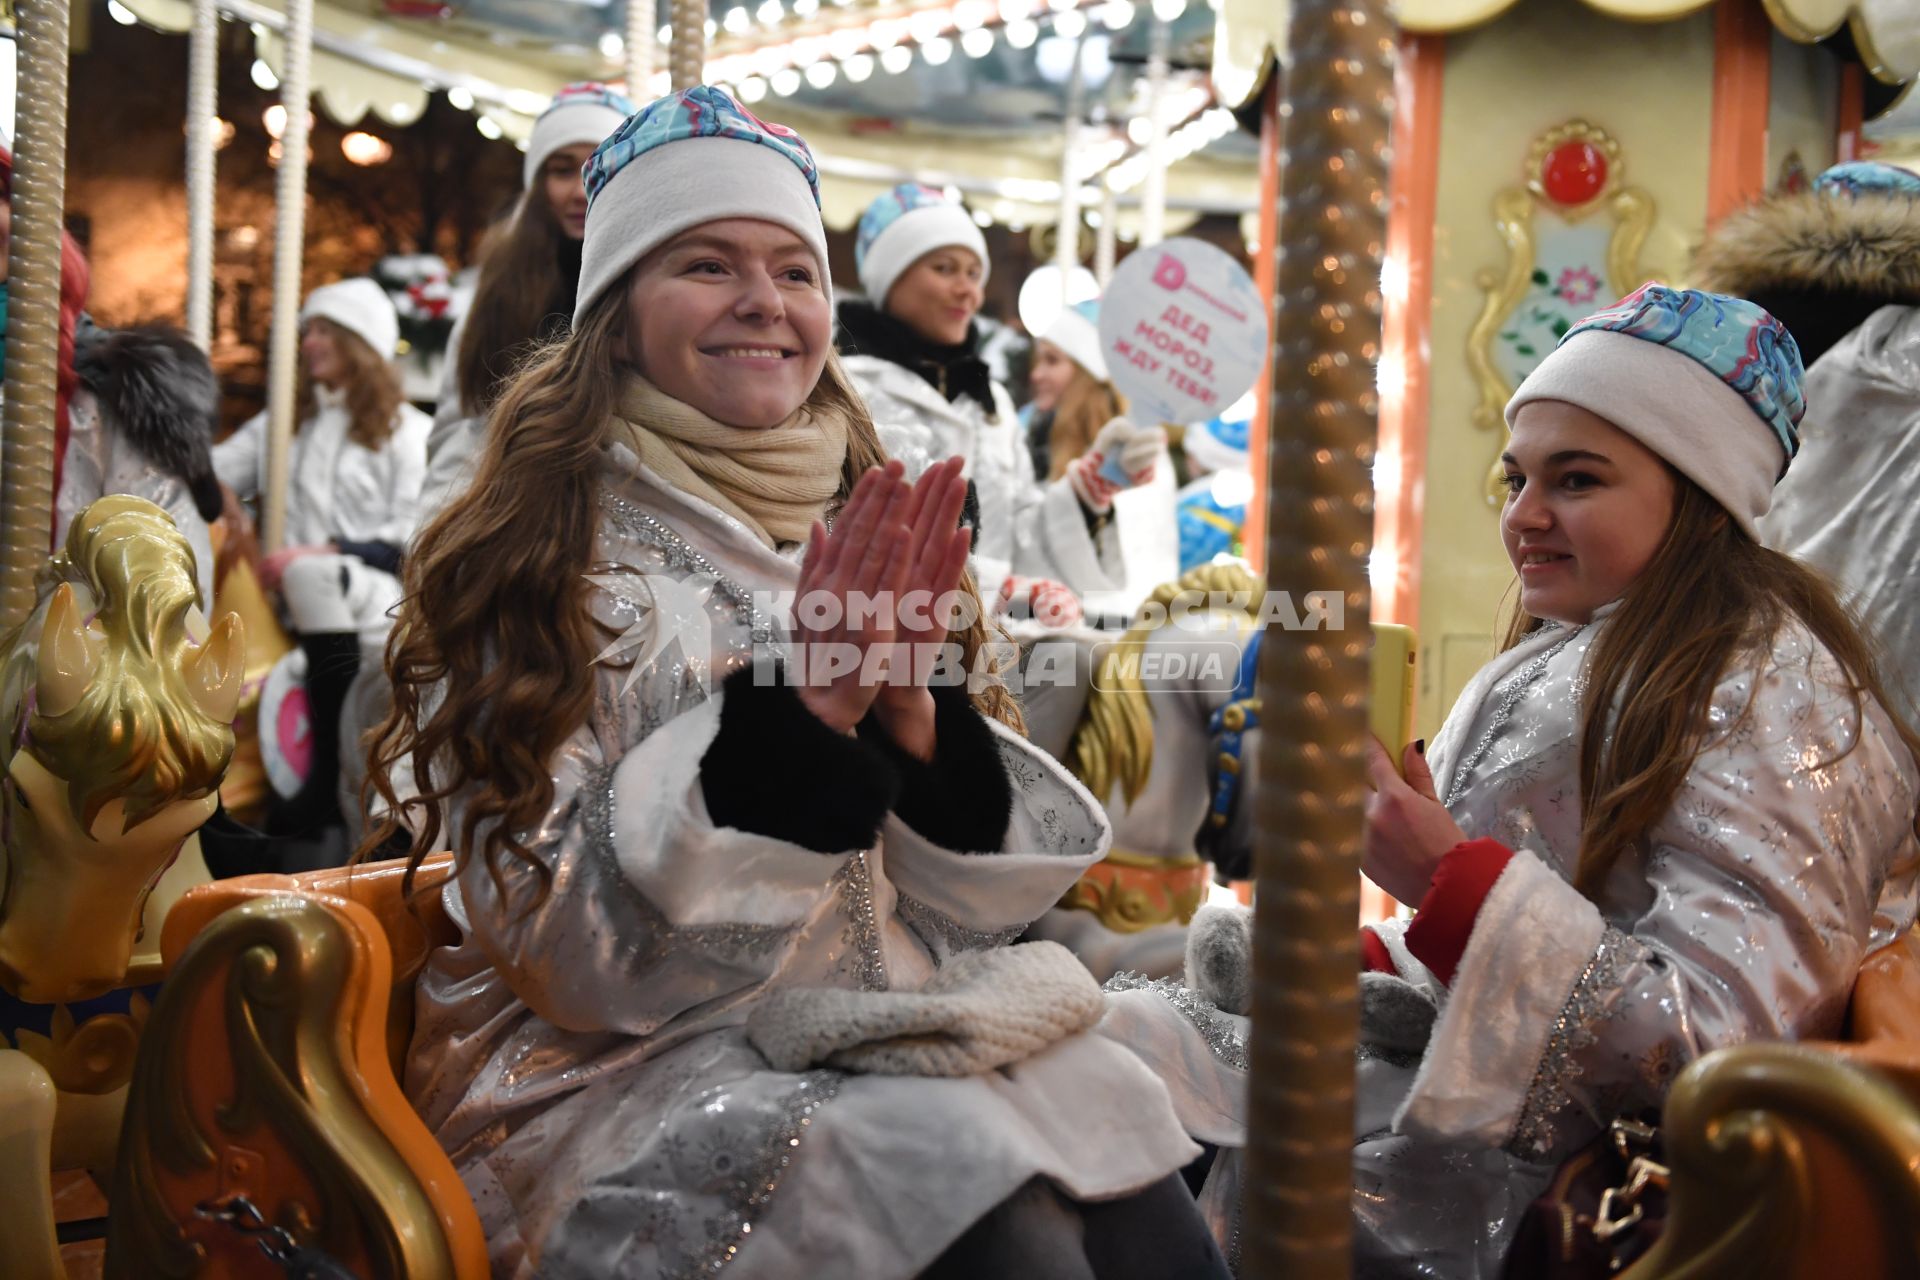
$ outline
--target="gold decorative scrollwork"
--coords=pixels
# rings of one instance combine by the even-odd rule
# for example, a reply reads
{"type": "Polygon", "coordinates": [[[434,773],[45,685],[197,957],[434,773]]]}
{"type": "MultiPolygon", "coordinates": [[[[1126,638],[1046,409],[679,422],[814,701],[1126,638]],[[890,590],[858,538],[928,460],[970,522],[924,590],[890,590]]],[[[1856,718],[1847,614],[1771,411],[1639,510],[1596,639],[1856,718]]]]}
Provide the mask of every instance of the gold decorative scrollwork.
{"type": "Polygon", "coordinates": [[[1486,294],[1481,311],[1469,333],[1468,359],[1480,397],[1471,417],[1476,428],[1496,430],[1504,424],[1504,406],[1514,390],[1494,365],[1493,345],[1502,323],[1527,294],[1536,250],[1532,226],[1534,196],[1524,188],[1509,188],[1498,193],[1493,201],[1494,223],[1508,251],[1508,262],[1503,274],[1485,268],[1476,275],[1476,285],[1486,294]]]}
{"type": "Polygon", "coordinates": [[[1210,874],[1209,865],[1193,854],[1170,858],[1113,850],[1099,863],[1088,869],[1060,900],[1061,908],[1092,911],[1105,927],[1126,935],[1167,923],[1188,924],[1205,897],[1210,874]]]}
{"type": "Polygon", "coordinates": [[[175,1279],[201,1275],[210,1232],[226,1229],[197,1219],[196,1205],[241,1192],[302,1244],[391,1280],[435,1280],[452,1275],[452,1263],[430,1199],[365,1105],[356,1081],[352,1028],[383,976],[340,918],[318,900],[264,895],[217,916],[179,957],[153,1011],[130,1092],[108,1240],[107,1276],[175,1279]]]}
{"type": "MultiPolygon", "coordinates": [[[[1515,389],[1499,369],[1494,348],[1502,328],[1531,292],[1539,247],[1534,218],[1544,205],[1568,223],[1576,223],[1604,210],[1614,227],[1607,249],[1608,286],[1616,297],[1623,296],[1647,280],[1638,258],[1655,219],[1655,203],[1645,191],[1620,185],[1624,164],[1619,143],[1602,129],[1576,118],[1544,132],[1532,142],[1525,168],[1525,185],[1499,190],[1492,203],[1494,223],[1508,254],[1504,269],[1479,271],[1475,282],[1485,295],[1479,315],[1469,330],[1467,358],[1479,397],[1471,414],[1475,427],[1504,434],[1504,410],[1515,389]],[[1593,197],[1578,205],[1560,205],[1547,194],[1543,170],[1554,150],[1569,142],[1589,143],[1607,160],[1606,178],[1593,197]]],[[[1485,483],[1488,500],[1497,506],[1505,497],[1497,455],[1485,483]]]]}
{"type": "Polygon", "coordinates": [[[1857,1065],[1828,1048],[1775,1044],[1736,1047],[1711,1054],[1683,1072],[1668,1095],[1663,1130],[1666,1157],[1672,1171],[1670,1210],[1660,1240],[1625,1276],[1629,1279],[1684,1275],[1700,1280],[1746,1280],[1755,1275],[1806,1274],[1808,1237],[1820,1212],[1823,1183],[1817,1149],[1844,1163],[1871,1200],[1865,1219],[1884,1225],[1885,1268],[1873,1274],[1920,1274],[1920,1109],[1912,1093],[1876,1067],[1857,1065]]]}

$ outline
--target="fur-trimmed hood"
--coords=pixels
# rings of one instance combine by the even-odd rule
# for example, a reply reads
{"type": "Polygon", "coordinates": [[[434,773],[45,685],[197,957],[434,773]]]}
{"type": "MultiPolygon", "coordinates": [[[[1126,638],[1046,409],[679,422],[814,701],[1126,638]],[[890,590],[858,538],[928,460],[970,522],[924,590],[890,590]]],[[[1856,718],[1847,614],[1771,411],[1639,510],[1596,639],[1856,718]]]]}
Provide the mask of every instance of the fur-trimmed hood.
{"type": "Polygon", "coordinates": [[[149,461],[184,480],[202,517],[211,523],[222,513],[222,494],[212,465],[211,446],[220,404],[220,386],[207,356],[180,331],[160,325],[113,331],[82,325],[73,363],[80,382],[98,398],[104,418],[149,461]]]}
{"type": "Polygon", "coordinates": [[[1881,307],[1892,304],[1920,306],[1920,201],[1896,195],[1840,196],[1810,191],[1766,198],[1721,220],[1710,232],[1694,259],[1693,282],[1697,287],[1747,298],[1767,309],[1789,327],[1808,366],[1881,307]]]}

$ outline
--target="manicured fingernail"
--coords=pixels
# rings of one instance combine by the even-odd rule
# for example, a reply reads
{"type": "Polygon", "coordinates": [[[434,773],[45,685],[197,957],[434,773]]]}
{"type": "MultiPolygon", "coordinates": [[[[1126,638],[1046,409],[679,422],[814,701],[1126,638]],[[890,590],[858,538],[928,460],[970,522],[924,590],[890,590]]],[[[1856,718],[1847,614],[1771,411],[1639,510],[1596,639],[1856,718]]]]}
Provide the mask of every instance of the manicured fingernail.
{"type": "Polygon", "coordinates": [[[1418,739],[1414,745],[1416,754],[1424,757],[1425,739],[1418,739]]]}

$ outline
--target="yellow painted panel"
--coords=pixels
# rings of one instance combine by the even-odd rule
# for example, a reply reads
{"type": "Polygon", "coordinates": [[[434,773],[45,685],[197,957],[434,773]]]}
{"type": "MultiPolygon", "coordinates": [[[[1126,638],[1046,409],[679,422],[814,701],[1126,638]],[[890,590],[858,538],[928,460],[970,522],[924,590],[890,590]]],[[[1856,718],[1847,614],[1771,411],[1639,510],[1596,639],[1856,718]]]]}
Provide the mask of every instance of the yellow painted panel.
{"type": "Polygon", "coordinates": [[[1769,190],[1779,183],[1787,158],[1796,151],[1810,180],[1834,162],[1839,94],[1839,62],[1830,52],[1816,46],[1797,44],[1775,31],[1771,46],[1767,173],[1769,190]]]}
{"type": "Polygon", "coordinates": [[[1424,731],[1437,727],[1472,671],[1475,636],[1484,656],[1511,573],[1499,541],[1497,511],[1485,498],[1485,478],[1501,442],[1470,423],[1476,393],[1466,361],[1468,334],[1483,301],[1476,274],[1504,267],[1506,250],[1493,225],[1492,202],[1498,190],[1520,185],[1530,143],[1542,131],[1578,116],[1607,131],[1623,145],[1624,182],[1645,189],[1654,199],[1657,217],[1641,259],[1645,272],[1670,278],[1682,270],[1705,221],[1714,32],[1710,13],[1658,25],[1623,23],[1574,0],[1529,0],[1487,26],[1449,36],[1438,176],[1431,338],[1430,404],[1419,634],[1424,638],[1422,664],[1433,678],[1422,680],[1417,718],[1424,731]]]}

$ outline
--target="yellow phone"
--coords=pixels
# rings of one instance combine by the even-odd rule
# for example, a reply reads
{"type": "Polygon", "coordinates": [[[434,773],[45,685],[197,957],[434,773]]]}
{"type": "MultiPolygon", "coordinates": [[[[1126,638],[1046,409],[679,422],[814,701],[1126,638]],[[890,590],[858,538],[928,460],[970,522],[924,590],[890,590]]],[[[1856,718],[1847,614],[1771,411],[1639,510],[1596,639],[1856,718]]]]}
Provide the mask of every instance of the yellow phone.
{"type": "Polygon", "coordinates": [[[1405,746],[1413,740],[1413,717],[1417,648],[1415,630],[1402,624],[1372,623],[1370,729],[1387,749],[1396,769],[1400,769],[1405,746]]]}

